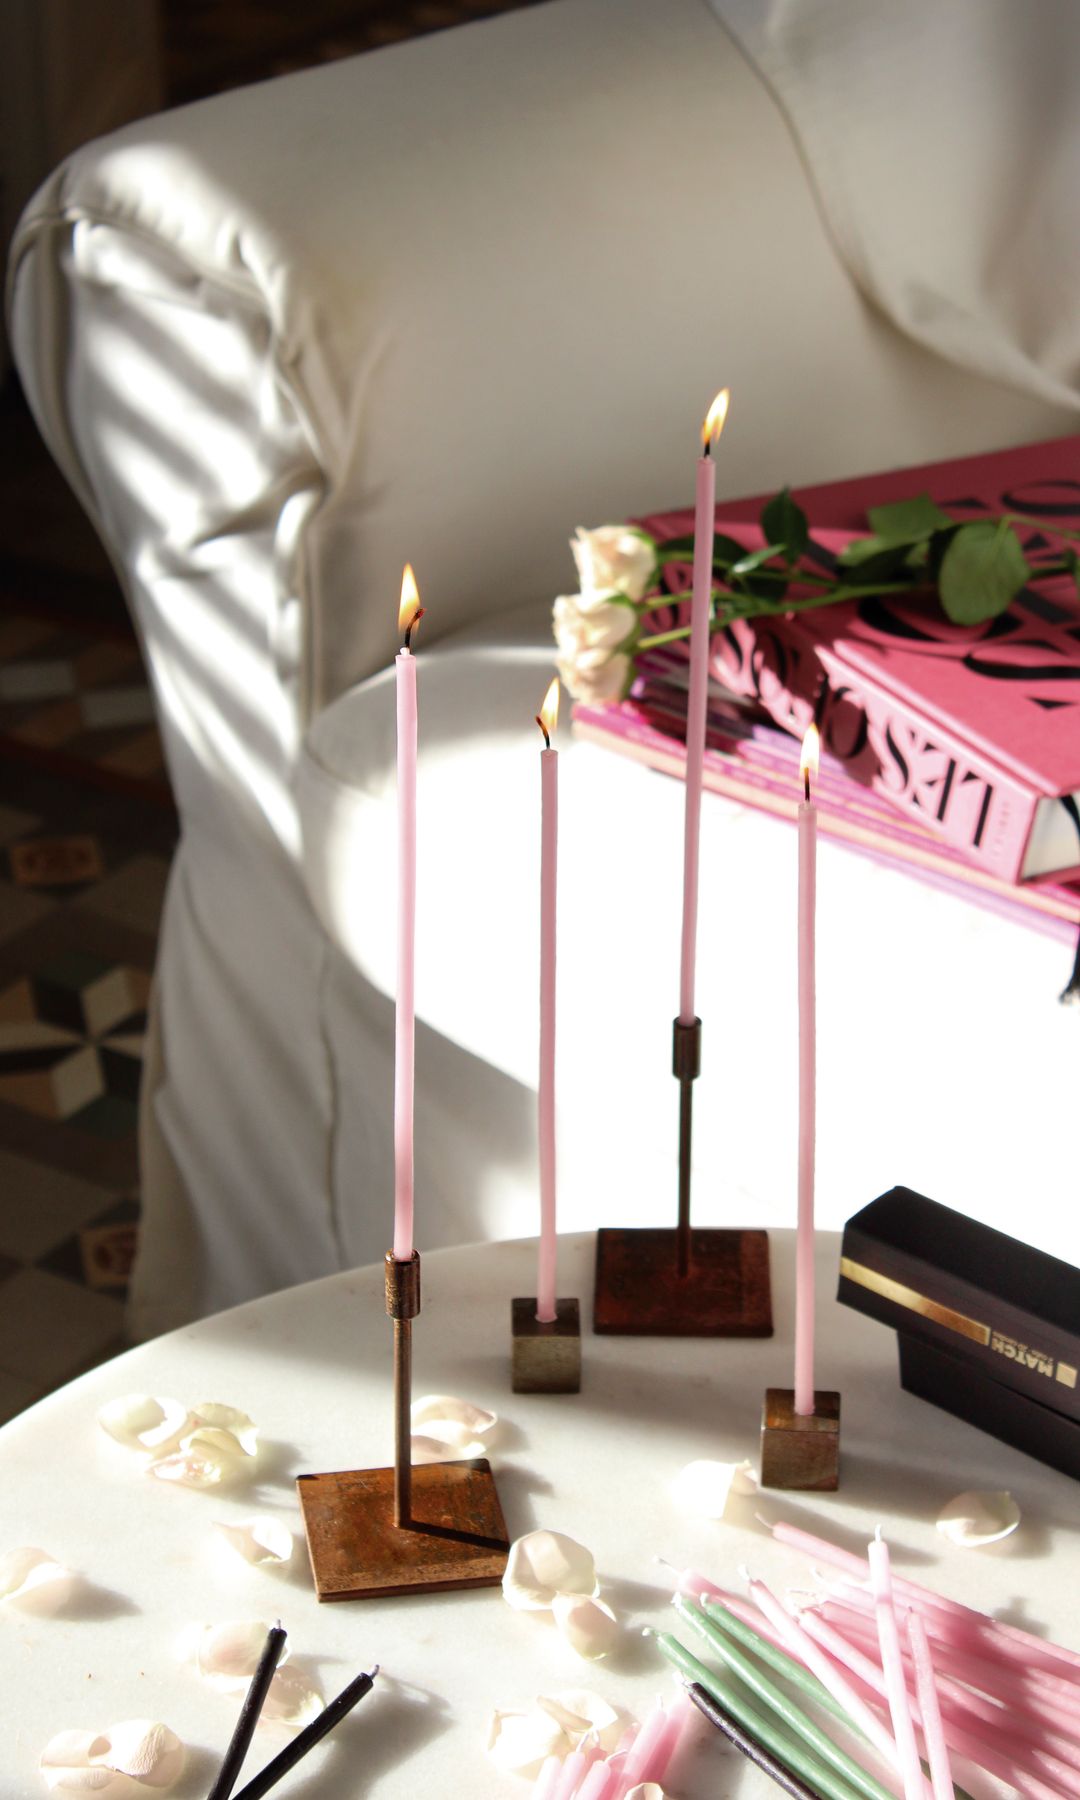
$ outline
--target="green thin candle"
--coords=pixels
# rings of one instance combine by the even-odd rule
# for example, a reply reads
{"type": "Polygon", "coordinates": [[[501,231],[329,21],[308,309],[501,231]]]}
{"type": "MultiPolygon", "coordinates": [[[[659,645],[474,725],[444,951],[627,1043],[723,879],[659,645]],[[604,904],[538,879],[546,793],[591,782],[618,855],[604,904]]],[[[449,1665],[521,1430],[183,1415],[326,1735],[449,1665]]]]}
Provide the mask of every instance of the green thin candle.
{"type": "Polygon", "coordinates": [[[756,1631],[718,1599],[703,1594],[700,1603],[705,1616],[729,1637],[733,1637],[776,1672],[792,1683],[811,1701],[857,1732],[856,1728],[843,1708],[818,1679],[793,1657],[756,1631]]]}
{"type": "Polygon", "coordinates": [[[825,1800],[860,1800],[857,1792],[807,1748],[796,1741],[779,1725],[775,1714],[766,1715],[733,1683],[725,1682],[709,1669],[670,1633],[650,1633],[664,1657],[692,1683],[698,1683],[719,1701],[743,1727],[751,1733],[789,1769],[798,1775],[825,1800]]]}
{"type": "Polygon", "coordinates": [[[842,1749],[767,1675],[691,1600],[677,1594],[672,1601],[676,1611],[759,1699],[868,1800],[893,1800],[891,1793],[842,1749]]]}

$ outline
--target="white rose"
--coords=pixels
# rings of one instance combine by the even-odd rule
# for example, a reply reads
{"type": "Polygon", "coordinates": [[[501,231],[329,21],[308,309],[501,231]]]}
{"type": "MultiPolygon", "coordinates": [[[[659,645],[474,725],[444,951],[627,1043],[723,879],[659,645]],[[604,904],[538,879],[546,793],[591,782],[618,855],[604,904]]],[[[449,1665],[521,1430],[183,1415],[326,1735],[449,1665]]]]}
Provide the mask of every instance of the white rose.
{"type": "Polygon", "coordinates": [[[628,654],[587,649],[574,658],[562,657],[556,659],[556,667],[564,685],[575,699],[594,705],[603,705],[619,702],[628,692],[633,676],[633,660],[628,654]]]}
{"type": "Polygon", "coordinates": [[[637,620],[636,611],[625,601],[607,592],[557,597],[553,608],[553,626],[555,638],[563,655],[573,660],[586,650],[612,651],[622,646],[633,631],[637,620]]]}
{"type": "Polygon", "coordinates": [[[608,525],[590,530],[579,527],[571,546],[583,592],[618,591],[635,602],[642,599],[652,579],[656,562],[654,541],[646,535],[624,525],[608,525]]]}

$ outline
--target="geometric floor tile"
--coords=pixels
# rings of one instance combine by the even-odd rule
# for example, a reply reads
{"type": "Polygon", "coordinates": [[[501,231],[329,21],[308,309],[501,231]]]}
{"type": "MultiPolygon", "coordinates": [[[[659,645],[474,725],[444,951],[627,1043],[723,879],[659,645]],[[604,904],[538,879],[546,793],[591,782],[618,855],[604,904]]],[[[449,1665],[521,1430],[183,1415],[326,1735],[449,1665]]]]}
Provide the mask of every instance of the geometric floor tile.
{"type": "Polygon", "coordinates": [[[106,872],[101,847],[96,837],[88,834],[76,834],[71,836],[26,838],[11,846],[8,852],[13,879],[21,887],[64,887],[100,881],[106,872]]]}
{"type": "Polygon", "coordinates": [[[0,1253],[28,1264],[36,1261],[76,1234],[83,1227],[102,1218],[117,1204],[115,1195],[107,1189],[38,1161],[0,1149],[0,1253]]]}
{"type": "Polygon", "coordinates": [[[5,1423],[23,1411],[39,1397],[43,1384],[10,1374],[0,1368],[0,1424],[5,1423]]]}
{"type": "Polygon", "coordinates": [[[3,1284],[0,1311],[0,1371],[43,1386],[56,1386],[119,1343],[123,1332],[123,1304],[109,1295],[78,1286],[47,1271],[34,1267],[20,1269],[3,1284]]]}

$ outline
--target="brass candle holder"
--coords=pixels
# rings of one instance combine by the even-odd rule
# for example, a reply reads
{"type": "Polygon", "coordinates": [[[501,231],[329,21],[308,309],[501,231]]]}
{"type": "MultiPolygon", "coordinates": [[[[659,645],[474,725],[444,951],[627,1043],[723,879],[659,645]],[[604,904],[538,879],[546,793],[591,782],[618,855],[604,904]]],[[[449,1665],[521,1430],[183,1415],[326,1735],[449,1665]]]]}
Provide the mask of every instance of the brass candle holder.
{"type": "Polygon", "coordinates": [[[840,1393],[834,1390],[814,1390],[814,1412],[807,1414],[796,1413],[794,1389],[767,1388],[763,1406],[760,1447],[760,1486],[781,1489],[815,1491],[835,1491],[839,1484],[840,1436],[840,1393]]]}
{"type": "Polygon", "coordinates": [[[390,1251],[385,1258],[386,1309],[393,1322],[394,1466],[299,1476],[297,1486],[317,1596],[320,1601],[389,1596],[500,1584],[508,1560],[509,1540],[488,1459],[411,1465],[412,1321],[420,1312],[420,1259],[416,1250],[408,1261],[398,1261],[390,1251]]]}
{"type": "Polygon", "coordinates": [[[678,1217],[675,1228],[603,1228],[598,1232],[593,1326],[597,1333],[632,1335],[765,1337],[773,1331],[767,1232],[759,1229],[704,1229],[691,1227],[691,1170],[693,1086],[701,1067],[701,1019],[673,1022],[673,1071],[679,1083],[678,1217]]]}
{"type": "Polygon", "coordinates": [[[579,1302],[577,1298],[556,1299],[556,1319],[544,1322],[538,1318],[536,1297],[514,1297],[512,1301],[512,1391],[516,1393],[579,1393],[581,1385],[581,1343],[579,1302]]]}

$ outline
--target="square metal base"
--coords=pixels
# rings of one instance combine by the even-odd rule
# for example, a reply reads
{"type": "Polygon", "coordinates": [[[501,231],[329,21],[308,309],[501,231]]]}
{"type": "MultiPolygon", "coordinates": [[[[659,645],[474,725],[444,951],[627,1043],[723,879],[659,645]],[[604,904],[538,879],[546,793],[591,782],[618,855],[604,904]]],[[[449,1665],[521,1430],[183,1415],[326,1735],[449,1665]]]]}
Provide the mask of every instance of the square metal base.
{"type": "Polygon", "coordinates": [[[839,1481],[840,1431],[840,1393],[832,1390],[815,1390],[813,1414],[799,1415],[794,1411],[794,1390],[768,1387],[765,1394],[762,1419],[760,1486],[795,1490],[832,1491],[837,1489],[839,1481]]]}
{"type": "Polygon", "coordinates": [[[675,1228],[604,1229],[598,1231],[593,1329],[598,1333],[630,1335],[767,1337],[773,1330],[767,1233],[762,1230],[691,1229],[689,1271],[683,1278],[677,1272],[675,1228]]]}
{"type": "Polygon", "coordinates": [[[541,1323],[536,1317],[536,1298],[512,1298],[512,1390],[517,1393],[579,1393],[581,1385],[581,1343],[579,1302],[577,1298],[556,1299],[556,1320],[541,1323]]]}
{"type": "Polygon", "coordinates": [[[490,1465],[485,1458],[461,1462],[413,1465],[412,1472],[412,1520],[402,1528],[394,1524],[395,1468],[301,1475],[297,1486],[317,1596],[320,1601],[389,1596],[500,1584],[508,1561],[509,1541],[490,1465]]]}

